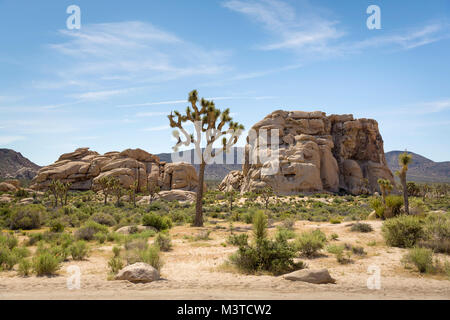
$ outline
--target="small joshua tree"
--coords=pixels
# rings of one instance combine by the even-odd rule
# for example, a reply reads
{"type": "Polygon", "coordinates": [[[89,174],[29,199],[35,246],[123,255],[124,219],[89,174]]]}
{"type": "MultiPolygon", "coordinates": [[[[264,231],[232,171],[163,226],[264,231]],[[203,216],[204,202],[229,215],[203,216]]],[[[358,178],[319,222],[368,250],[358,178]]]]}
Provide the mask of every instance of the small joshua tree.
{"type": "Polygon", "coordinates": [[[237,196],[237,192],[235,190],[232,190],[225,192],[225,198],[228,200],[229,204],[229,209],[230,213],[232,213],[233,207],[233,203],[235,200],[237,196]]]}
{"type": "Polygon", "coordinates": [[[408,169],[409,164],[411,164],[412,160],[412,155],[407,153],[407,151],[405,151],[405,152],[399,155],[398,161],[400,166],[400,170],[396,172],[396,175],[399,176],[402,186],[405,210],[406,214],[409,214],[409,206],[408,197],[407,186],[406,177],[408,169]]]}
{"type": "Polygon", "coordinates": [[[130,201],[130,203],[132,203],[135,208],[136,206],[136,194],[138,191],[138,189],[139,185],[137,179],[133,184],[129,186],[128,193],[130,201]]]}
{"type": "Polygon", "coordinates": [[[123,190],[124,191],[121,185],[121,183],[119,179],[115,177],[112,177],[110,181],[110,189],[116,198],[116,206],[119,207],[120,205],[120,200],[123,194],[123,190]]]}
{"type": "Polygon", "coordinates": [[[104,205],[106,205],[107,204],[108,196],[111,192],[112,190],[111,186],[112,187],[111,183],[112,181],[111,177],[108,177],[104,176],[98,180],[98,183],[104,195],[104,205]]]}
{"type": "Polygon", "coordinates": [[[200,161],[200,166],[198,176],[198,183],[196,201],[196,214],[194,222],[194,226],[203,226],[203,219],[202,206],[204,186],[204,175],[206,164],[213,158],[221,154],[223,151],[228,152],[231,147],[236,144],[244,126],[232,121],[229,108],[222,111],[216,108],[214,102],[202,98],[200,101],[200,106],[196,106],[199,101],[197,91],[194,90],[189,93],[188,102],[192,105],[187,107],[186,112],[183,116],[178,110],[173,112],[168,116],[171,128],[174,128],[173,135],[177,140],[176,145],[172,148],[176,153],[181,146],[187,146],[194,144],[196,153],[200,161]],[[185,126],[186,122],[191,122],[194,126],[194,133],[187,133],[185,126]],[[213,149],[213,145],[217,140],[222,140],[222,149],[218,151],[213,149]],[[205,149],[202,153],[201,144],[203,135],[206,143],[205,149]],[[228,129],[224,129],[225,125],[228,125],[228,129]],[[181,134],[185,140],[183,141],[181,134]]]}
{"type": "Polygon", "coordinates": [[[49,191],[51,192],[54,197],[54,207],[57,207],[58,203],[58,193],[60,188],[59,185],[60,184],[59,180],[52,180],[49,186],[49,191]]]}
{"type": "Polygon", "coordinates": [[[149,194],[150,198],[150,203],[152,203],[153,202],[160,191],[160,187],[155,184],[157,183],[150,183],[148,189],[149,194]]]}
{"type": "Polygon", "coordinates": [[[390,193],[393,189],[393,185],[392,184],[389,180],[380,178],[377,182],[379,184],[382,195],[383,202],[385,205],[386,196],[390,194],[390,193]]]}
{"type": "Polygon", "coordinates": [[[260,195],[264,202],[266,212],[267,212],[270,199],[274,194],[273,189],[269,186],[258,191],[259,196],[260,195]]]}

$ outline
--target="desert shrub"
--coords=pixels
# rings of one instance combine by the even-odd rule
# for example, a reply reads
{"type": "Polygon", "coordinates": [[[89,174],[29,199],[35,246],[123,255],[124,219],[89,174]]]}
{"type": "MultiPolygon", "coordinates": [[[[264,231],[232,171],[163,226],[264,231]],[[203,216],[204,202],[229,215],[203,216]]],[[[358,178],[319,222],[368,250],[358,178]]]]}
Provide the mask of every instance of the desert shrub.
{"type": "Polygon", "coordinates": [[[4,246],[10,249],[12,249],[18,245],[18,240],[13,234],[1,233],[0,234],[0,246],[4,246]]]}
{"type": "Polygon", "coordinates": [[[162,251],[170,251],[172,247],[171,239],[169,234],[164,232],[159,232],[155,239],[155,245],[157,245],[160,249],[162,251]]]}
{"type": "Polygon", "coordinates": [[[350,253],[349,252],[345,252],[346,246],[344,245],[337,245],[333,244],[326,247],[327,251],[328,252],[334,254],[338,263],[343,264],[347,264],[351,262],[350,255],[350,253]]]}
{"type": "Polygon", "coordinates": [[[153,227],[159,231],[170,229],[172,226],[172,220],[167,216],[161,216],[157,214],[153,213],[150,213],[143,216],[142,221],[143,225],[153,227]]]}
{"type": "Polygon", "coordinates": [[[352,248],[351,249],[353,254],[359,255],[361,256],[366,255],[366,253],[363,247],[361,246],[352,246],[352,248]]]}
{"type": "Polygon", "coordinates": [[[125,245],[124,243],[125,250],[129,251],[132,250],[136,249],[139,250],[143,250],[147,249],[148,245],[147,239],[132,239],[129,238],[125,239],[125,245]]]}
{"type": "Polygon", "coordinates": [[[409,216],[403,215],[384,221],[382,228],[382,232],[386,242],[390,246],[408,248],[412,247],[424,236],[423,224],[420,219],[414,216],[409,216]]]}
{"type": "Polygon", "coordinates": [[[12,253],[20,259],[22,259],[26,257],[30,256],[30,251],[25,247],[14,247],[11,251],[12,253]]]}
{"type": "Polygon", "coordinates": [[[331,217],[329,220],[330,223],[333,224],[340,224],[342,221],[343,220],[339,217],[331,217]]]}
{"type": "Polygon", "coordinates": [[[339,237],[340,236],[336,233],[334,233],[330,235],[330,240],[337,240],[339,237]]]}
{"type": "Polygon", "coordinates": [[[124,263],[122,259],[118,256],[113,256],[108,262],[108,266],[112,274],[116,274],[124,267],[124,263]]]}
{"type": "Polygon", "coordinates": [[[90,218],[97,223],[108,226],[113,226],[117,223],[115,219],[109,214],[101,212],[97,212],[99,213],[96,213],[90,218]]]}
{"type": "Polygon", "coordinates": [[[235,235],[230,235],[227,240],[227,243],[237,246],[244,246],[248,244],[248,235],[244,233],[242,234],[235,235]]]}
{"type": "Polygon", "coordinates": [[[450,254],[450,215],[428,215],[424,222],[424,234],[423,239],[418,242],[419,246],[424,247],[430,248],[435,252],[445,253],[450,254]]]}
{"type": "Polygon", "coordinates": [[[100,232],[101,233],[107,234],[109,229],[105,226],[94,221],[87,221],[86,223],[75,232],[75,238],[78,240],[84,240],[89,241],[94,239],[94,235],[100,232]]]}
{"type": "Polygon", "coordinates": [[[383,203],[379,197],[375,197],[370,200],[370,207],[375,211],[376,215],[380,218],[384,218],[385,207],[383,203]]]}
{"type": "Polygon", "coordinates": [[[69,247],[70,253],[71,255],[73,260],[83,260],[88,254],[88,248],[86,242],[82,240],[80,240],[75,242],[69,247]]]}
{"type": "Polygon", "coordinates": [[[5,246],[0,246],[0,270],[9,270],[13,269],[14,265],[18,263],[19,259],[15,253],[7,247],[5,246]]]}
{"type": "Polygon", "coordinates": [[[21,276],[25,277],[30,275],[32,268],[32,264],[30,260],[26,259],[22,259],[19,263],[18,268],[18,272],[21,276]]]}
{"type": "Polygon", "coordinates": [[[323,248],[326,241],[326,235],[320,230],[318,229],[313,231],[308,232],[304,232],[298,237],[297,242],[297,247],[300,252],[304,255],[310,257],[315,255],[319,250],[323,248]]]}
{"type": "Polygon", "coordinates": [[[10,228],[13,230],[21,229],[26,230],[36,229],[40,228],[42,216],[45,212],[45,208],[41,205],[37,205],[31,204],[24,206],[19,206],[13,209],[10,219],[10,228]]]}
{"type": "Polygon", "coordinates": [[[29,196],[29,194],[25,189],[21,188],[19,188],[15,193],[15,197],[20,198],[25,198],[29,196]]]}
{"type": "Polygon", "coordinates": [[[405,264],[407,266],[412,264],[417,268],[419,272],[424,273],[432,272],[434,268],[433,267],[433,253],[431,249],[423,248],[416,247],[411,249],[410,249],[408,253],[403,257],[403,261],[405,264]]]}
{"type": "Polygon", "coordinates": [[[387,218],[394,217],[400,214],[401,212],[401,208],[403,204],[403,199],[401,196],[393,195],[388,195],[390,196],[386,196],[385,201],[387,210],[385,212],[384,217],[387,218]]]}
{"type": "Polygon", "coordinates": [[[276,238],[281,237],[287,240],[295,238],[296,234],[293,230],[287,229],[283,227],[279,227],[276,234],[276,238]]]}
{"type": "Polygon", "coordinates": [[[241,245],[236,253],[230,256],[229,261],[240,270],[248,273],[264,271],[274,274],[278,274],[306,267],[302,262],[295,263],[294,258],[296,254],[296,250],[294,246],[289,243],[282,237],[272,240],[267,238],[267,218],[263,212],[256,212],[253,221],[253,231],[255,238],[255,243],[251,245],[247,244],[241,245]]]}
{"type": "Polygon", "coordinates": [[[295,219],[291,218],[287,218],[283,220],[281,226],[286,229],[289,230],[293,230],[294,228],[295,223],[295,219]]]}
{"type": "Polygon", "coordinates": [[[351,228],[351,231],[358,232],[367,233],[373,231],[373,229],[371,225],[366,223],[356,222],[358,223],[353,224],[351,228]]]}
{"type": "Polygon", "coordinates": [[[62,221],[58,219],[59,220],[53,220],[50,224],[50,231],[52,232],[59,233],[63,232],[65,228],[65,225],[62,221]]]}
{"type": "Polygon", "coordinates": [[[60,260],[49,252],[45,252],[35,256],[33,259],[32,266],[33,264],[33,269],[37,276],[43,276],[47,275],[47,276],[55,274],[58,269],[59,271],[60,265],[60,260]]]}
{"type": "Polygon", "coordinates": [[[140,261],[138,262],[143,262],[148,264],[152,266],[159,271],[161,270],[162,264],[162,260],[160,254],[160,250],[158,246],[151,245],[147,249],[140,251],[140,261]]]}

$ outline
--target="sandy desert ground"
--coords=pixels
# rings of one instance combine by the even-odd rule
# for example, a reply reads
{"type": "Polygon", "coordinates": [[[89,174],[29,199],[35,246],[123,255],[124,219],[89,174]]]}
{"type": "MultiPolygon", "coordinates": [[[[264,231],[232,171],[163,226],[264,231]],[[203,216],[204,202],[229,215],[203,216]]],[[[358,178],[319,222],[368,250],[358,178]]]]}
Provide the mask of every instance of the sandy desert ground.
{"type": "MultiPolygon", "coordinates": [[[[162,280],[146,284],[135,284],[125,281],[108,280],[107,271],[107,261],[112,254],[110,245],[93,248],[89,257],[84,261],[73,261],[65,262],[57,277],[21,277],[14,271],[0,273],[0,299],[265,299],[450,299],[450,281],[444,276],[422,276],[416,271],[405,269],[400,261],[406,250],[385,246],[380,232],[381,221],[369,221],[375,232],[365,233],[350,232],[348,223],[337,224],[297,221],[295,225],[296,232],[320,227],[328,236],[333,233],[340,235],[336,243],[348,243],[364,247],[368,255],[361,257],[353,257],[354,263],[340,266],[333,254],[326,253],[314,259],[301,258],[312,269],[325,267],[336,280],[336,284],[319,285],[285,280],[281,276],[255,275],[242,275],[224,266],[227,257],[238,248],[223,244],[230,232],[226,229],[217,229],[218,224],[226,228],[226,223],[209,224],[204,228],[194,228],[186,226],[175,227],[170,231],[173,241],[173,251],[163,253],[164,265],[161,272],[162,280]],[[78,265],[82,271],[81,288],[77,290],[68,290],[66,281],[69,274],[66,269],[71,265],[78,265]],[[367,288],[367,280],[370,275],[367,270],[370,265],[378,265],[381,271],[381,290],[371,290],[367,288]],[[212,230],[210,240],[194,241],[187,239],[189,235],[194,235],[205,229],[212,230]],[[376,242],[376,246],[367,246],[372,241],[376,242]]],[[[240,228],[250,228],[250,225],[240,224],[240,228]]]]}

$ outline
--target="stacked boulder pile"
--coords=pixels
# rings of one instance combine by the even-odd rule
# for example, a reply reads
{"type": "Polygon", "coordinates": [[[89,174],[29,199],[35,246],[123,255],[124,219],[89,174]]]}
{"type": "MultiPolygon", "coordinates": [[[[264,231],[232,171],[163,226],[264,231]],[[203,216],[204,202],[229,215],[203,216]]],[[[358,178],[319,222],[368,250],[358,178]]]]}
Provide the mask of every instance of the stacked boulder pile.
{"type": "Polygon", "coordinates": [[[252,127],[256,134],[248,136],[245,151],[245,159],[242,172],[232,172],[226,176],[219,187],[223,190],[235,189],[244,192],[253,191],[270,186],[277,194],[294,194],[300,192],[318,192],[322,191],[337,192],[341,191],[350,193],[355,195],[380,191],[377,181],[380,177],[394,182],[393,175],[388,167],[384,154],[383,141],[378,128],[378,123],[372,119],[354,119],[352,115],[327,115],[323,112],[285,111],[279,110],[273,112],[252,127]],[[257,155],[270,155],[267,157],[261,157],[257,155]],[[279,135],[276,140],[271,137],[279,135]],[[266,137],[261,135],[268,133],[266,137]]]}
{"type": "Polygon", "coordinates": [[[128,149],[121,152],[108,152],[102,155],[87,148],[79,148],[73,152],[61,155],[56,162],[39,170],[31,185],[34,190],[47,190],[54,179],[62,182],[71,184],[71,190],[85,191],[90,190],[98,191],[100,187],[99,182],[103,177],[113,177],[119,180],[123,188],[128,188],[137,182],[138,191],[143,191],[150,186],[158,186],[162,192],[175,189],[180,191],[195,192],[198,185],[198,177],[195,168],[190,164],[181,162],[177,163],[171,163],[161,162],[159,157],[140,149],[128,149]]]}

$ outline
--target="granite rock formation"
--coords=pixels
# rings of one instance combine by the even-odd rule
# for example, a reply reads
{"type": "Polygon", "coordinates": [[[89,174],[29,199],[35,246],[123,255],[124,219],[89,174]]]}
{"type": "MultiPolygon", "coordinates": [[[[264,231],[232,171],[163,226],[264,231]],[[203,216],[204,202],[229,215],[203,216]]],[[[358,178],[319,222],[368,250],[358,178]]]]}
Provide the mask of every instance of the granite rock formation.
{"type": "Polygon", "coordinates": [[[378,129],[378,123],[372,119],[354,119],[352,115],[332,115],[328,116],[323,112],[284,111],[280,110],[273,112],[252,127],[254,134],[247,137],[247,144],[245,148],[245,161],[243,165],[242,178],[240,183],[236,183],[237,173],[230,173],[223,181],[220,187],[224,190],[231,187],[242,192],[252,191],[269,186],[278,194],[294,194],[300,192],[328,191],[333,192],[345,191],[354,195],[379,191],[377,180],[383,178],[394,182],[393,176],[387,165],[383,148],[383,141],[378,129]]]}
{"type": "Polygon", "coordinates": [[[61,155],[59,159],[54,163],[39,170],[37,176],[33,179],[31,187],[36,190],[47,190],[53,179],[71,183],[71,190],[99,190],[99,180],[103,177],[115,177],[120,180],[122,187],[128,188],[137,180],[139,192],[150,186],[157,185],[162,190],[179,189],[189,191],[195,191],[198,184],[198,179],[195,169],[192,165],[185,163],[170,163],[160,162],[159,157],[140,149],[128,149],[121,152],[109,152],[102,155],[87,148],[79,148],[73,152],[61,155]]]}

